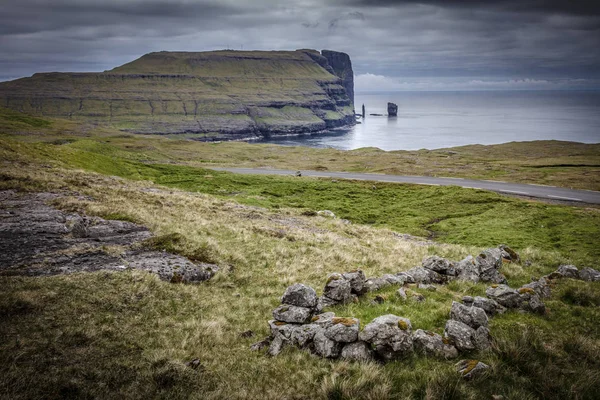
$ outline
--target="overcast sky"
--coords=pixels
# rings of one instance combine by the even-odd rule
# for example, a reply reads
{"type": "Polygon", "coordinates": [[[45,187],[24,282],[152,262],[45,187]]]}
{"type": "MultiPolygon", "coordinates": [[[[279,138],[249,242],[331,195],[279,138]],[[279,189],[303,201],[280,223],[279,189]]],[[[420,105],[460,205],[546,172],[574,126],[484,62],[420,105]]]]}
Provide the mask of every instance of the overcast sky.
{"type": "Polygon", "coordinates": [[[240,49],[293,49],[304,48],[329,49],[347,52],[353,61],[357,90],[548,89],[563,89],[567,88],[600,89],[600,1],[574,0],[553,1],[547,0],[420,0],[156,0],[0,0],[0,80],[14,79],[43,71],[103,71],[132,60],[148,52],[164,50],[201,51],[227,48],[240,49]]]}

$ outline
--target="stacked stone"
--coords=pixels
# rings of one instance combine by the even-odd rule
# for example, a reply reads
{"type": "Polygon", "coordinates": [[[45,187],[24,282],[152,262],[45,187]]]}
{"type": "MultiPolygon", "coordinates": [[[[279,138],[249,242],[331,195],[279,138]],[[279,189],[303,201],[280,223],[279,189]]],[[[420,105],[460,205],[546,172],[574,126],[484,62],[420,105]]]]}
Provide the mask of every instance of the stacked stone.
{"type": "Polygon", "coordinates": [[[490,332],[488,328],[488,317],[484,309],[470,305],[466,305],[453,301],[450,314],[450,320],[447,321],[444,332],[444,338],[446,342],[453,345],[460,351],[486,350],[490,348],[491,344],[491,339],[490,332]]]}
{"type": "MultiPolygon", "coordinates": [[[[341,357],[348,360],[367,361],[372,360],[372,351],[365,343],[358,340],[359,326],[359,320],[354,318],[338,318],[332,312],[315,315],[323,304],[323,297],[318,298],[314,289],[302,284],[296,284],[287,288],[281,300],[282,304],[273,311],[274,320],[269,321],[271,332],[271,340],[268,352],[272,357],[280,353],[284,346],[291,345],[307,349],[324,358],[336,358],[341,357]]],[[[325,293],[329,300],[341,302],[351,298],[353,288],[361,290],[361,282],[364,283],[364,275],[360,270],[347,274],[345,279],[341,274],[333,274],[333,279],[328,280],[325,293]]]]}
{"type": "Polygon", "coordinates": [[[329,276],[323,291],[323,295],[318,299],[317,310],[320,312],[326,307],[335,305],[348,303],[357,300],[358,296],[362,295],[367,292],[365,284],[366,280],[364,273],[360,270],[354,270],[356,271],[347,272],[342,274],[338,273],[334,273],[329,276]]]}

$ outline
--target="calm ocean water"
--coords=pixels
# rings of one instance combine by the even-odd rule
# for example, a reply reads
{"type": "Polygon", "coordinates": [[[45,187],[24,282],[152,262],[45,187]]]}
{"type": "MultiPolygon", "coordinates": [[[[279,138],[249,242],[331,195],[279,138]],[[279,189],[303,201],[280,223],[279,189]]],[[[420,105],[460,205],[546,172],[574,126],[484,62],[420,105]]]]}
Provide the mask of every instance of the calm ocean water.
{"type": "Polygon", "coordinates": [[[344,150],[365,147],[377,147],[384,150],[411,150],[424,148],[431,149],[472,144],[493,144],[509,142],[552,139],[592,143],[600,143],[600,92],[550,91],[489,91],[485,92],[414,92],[358,93],[355,98],[357,114],[365,103],[367,116],[363,122],[350,129],[336,130],[324,134],[260,141],[284,145],[299,145],[315,147],[330,147],[344,150]],[[370,113],[387,114],[387,101],[399,104],[398,117],[394,118],[369,116],[370,113]]]}

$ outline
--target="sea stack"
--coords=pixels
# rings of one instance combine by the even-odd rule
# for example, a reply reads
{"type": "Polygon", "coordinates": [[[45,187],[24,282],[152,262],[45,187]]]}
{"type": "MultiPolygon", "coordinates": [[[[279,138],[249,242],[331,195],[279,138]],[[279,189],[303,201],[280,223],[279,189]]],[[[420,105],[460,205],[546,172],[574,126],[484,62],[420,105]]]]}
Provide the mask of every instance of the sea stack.
{"type": "Polygon", "coordinates": [[[387,106],[388,112],[388,116],[393,117],[397,116],[397,114],[398,106],[394,103],[388,102],[387,106]]]}

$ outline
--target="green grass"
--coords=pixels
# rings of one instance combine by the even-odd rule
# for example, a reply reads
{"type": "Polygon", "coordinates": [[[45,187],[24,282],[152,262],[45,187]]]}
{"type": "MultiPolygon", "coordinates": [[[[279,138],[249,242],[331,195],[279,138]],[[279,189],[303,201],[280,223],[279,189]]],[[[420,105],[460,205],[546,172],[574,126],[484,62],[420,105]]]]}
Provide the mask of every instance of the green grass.
{"type": "Polygon", "coordinates": [[[53,124],[48,120],[35,117],[27,114],[1,107],[0,108],[0,131],[10,131],[35,128],[48,128],[53,124]]]}
{"type": "Polygon", "coordinates": [[[384,227],[415,235],[429,237],[442,242],[484,247],[492,243],[507,243],[516,248],[534,247],[545,250],[558,252],[567,258],[585,256],[580,261],[591,264],[600,254],[597,239],[600,235],[600,213],[597,209],[556,206],[537,202],[520,200],[485,191],[465,189],[457,187],[427,187],[414,185],[306,178],[240,175],[178,165],[149,164],[142,162],[145,154],[138,152],[128,152],[110,144],[87,140],[81,140],[74,143],[57,146],[30,147],[29,151],[45,155],[63,165],[134,180],[145,180],[169,187],[234,199],[240,203],[274,209],[291,207],[303,210],[331,210],[339,217],[360,224],[384,227]]]}
{"type": "Polygon", "coordinates": [[[331,210],[339,217],[356,223],[387,227],[399,231],[421,236],[428,236],[443,242],[481,246],[491,243],[508,243],[517,248],[532,246],[546,250],[555,250],[569,257],[581,253],[589,254],[588,263],[600,255],[596,238],[600,236],[600,214],[597,209],[571,208],[515,199],[489,192],[451,187],[427,187],[411,185],[346,181],[342,180],[240,175],[178,165],[147,164],[128,160],[132,155],[112,146],[95,142],[80,141],[74,144],[61,147],[56,157],[69,166],[130,179],[148,180],[161,185],[233,199],[244,204],[273,208],[290,207],[311,210],[331,210]]]}

